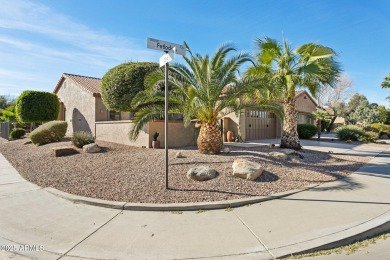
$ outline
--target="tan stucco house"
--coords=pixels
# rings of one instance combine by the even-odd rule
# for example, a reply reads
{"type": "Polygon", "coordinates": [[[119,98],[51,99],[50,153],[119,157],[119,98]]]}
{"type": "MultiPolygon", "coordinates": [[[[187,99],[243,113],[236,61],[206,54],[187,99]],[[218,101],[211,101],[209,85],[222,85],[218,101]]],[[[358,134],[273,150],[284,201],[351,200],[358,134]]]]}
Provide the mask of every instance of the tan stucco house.
{"type": "MultiPolygon", "coordinates": [[[[129,141],[128,134],[133,125],[132,120],[132,114],[128,112],[121,112],[109,111],[102,102],[100,91],[100,79],[96,78],[71,74],[64,73],[59,80],[54,90],[60,101],[60,111],[58,117],[59,120],[63,120],[68,122],[67,136],[71,136],[74,132],[81,131],[86,131],[91,133],[99,140],[141,147],[150,147],[153,140],[153,134],[158,131],[161,145],[164,146],[164,121],[156,121],[150,122],[144,127],[136,141],[129,141]]],[[[176,137],[169,140],[169,146],[173,147],[195,145],[196,135],[196,130],[193,124],[185,128],[182,120],[171,120],[169,123],[169,131],[170,135],[176,137]]]]}
{"type": "MultiPolygon", "coordinates": [[[[263,111],[251,110],[241,110],[239,117],[236,113],[231,113],[223,117],[224,127],[224,141],[226,141],[226,134],[228,131],[232,131],[234,136],[238,136],[240,131],[242,141],[247,141],[259,139],[276,138],[281,137],[282,129],[282,121],[273,113],[263,111]]],[[[297,116],[297,120],[298,124],[307,123],[314,124],[315,120],[309,116],[312,112],[316,111],[317,105],[316,101],[305,90],[300,90],[295,93],[297,116]]]]}
{"type": "MultiPolygon", "coordinates": [[[[133,115],[128,112],[121,112],[109,111],[102,102],[100,91],[100,79],[96,78],[64,73],[60,78],[54,90],[60,101],[60,111],[58,119],[63,120],[68,122],[67,136],[71,136],[74,132],[81,131],[91,132],[98,140],[106,141],[128,145],[142,147],[151,147],[154,132],[158,132],[161,145],[164,146],[164,121],[154,121],[150,122],[144,127],[136,141],[129,141],[128,134],[133,125],[133,115]]],[[[241,110],[239,118],[235,113],[231,113],[223,117],[223,129],[225,142],[227,131],[232,131],[234,136],[238,136],[238,129],[240,126],[241,134],[241,138],[245,141],[268,138],[276,138],[281,136],[282,125],[281,120],[272,113],[263,111],[247,110],[241,110]]],[[[175,119],[169,121],[169,146],[172,147],[196,145],[196,140],[198,131],[193,124],[185,128],[180,116],[175,119]]],[[[296,100],[296,106],[298,113],[298,123],[314,123],[314,120],[309,116],[311,112],[316,110],[317,105],[313,98],[305,91],[297,91],[295,96],[296,100]]]]}

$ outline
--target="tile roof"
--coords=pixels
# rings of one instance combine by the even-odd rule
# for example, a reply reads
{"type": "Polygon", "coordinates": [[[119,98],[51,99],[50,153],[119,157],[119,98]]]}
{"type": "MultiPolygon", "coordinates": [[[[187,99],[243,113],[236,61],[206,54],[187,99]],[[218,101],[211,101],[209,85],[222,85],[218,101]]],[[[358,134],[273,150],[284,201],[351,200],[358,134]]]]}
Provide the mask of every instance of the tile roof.
{"type": "Polygon", "coordinates": [[[68,79],[72,81],[84,90],[94,96],[100,96],[100,85],[101,79],[92,77],[78,75],[72,74],[64,73],[61,77],[54,90],[54,93],[57,93],[62,84],[62,82],[66,79],[68,79]]]}

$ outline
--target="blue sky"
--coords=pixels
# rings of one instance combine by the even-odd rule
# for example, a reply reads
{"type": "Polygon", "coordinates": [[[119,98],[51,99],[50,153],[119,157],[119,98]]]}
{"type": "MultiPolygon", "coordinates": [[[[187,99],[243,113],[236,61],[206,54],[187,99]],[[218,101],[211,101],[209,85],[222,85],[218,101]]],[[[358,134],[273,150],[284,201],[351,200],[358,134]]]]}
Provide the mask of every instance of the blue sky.
{"type": "Polygon", "coordinates": [[[150,37],[178,43],[187,42],[193,51],[203,54],[214,52],[218,46],[225,42],[233,42],[238,49],[255,52],[254,40],[266,36],[281,40],[283,34],[294,47],[314,41],[332,48],[337,52],[344,71],[352,80],[355,91],[366,95],[370,101],[389,106],[385,99],[389,92],[380,88],[380,83],[390,71],[390,2],[386,0],[381,1],[347,0],[298,0],[274,1],[256,0],[236,1],[230,0],[166,1],[146,1],[62,0],[42,0],[38,1],[18,0],[0,0],[0,95],[19,95],[23,90],[30,89],[52,91],[63,72],[90,76],[101,77],[112,67],[127,61],[157,61],[161,53],[146,48],[146,38],[150,37]]]}

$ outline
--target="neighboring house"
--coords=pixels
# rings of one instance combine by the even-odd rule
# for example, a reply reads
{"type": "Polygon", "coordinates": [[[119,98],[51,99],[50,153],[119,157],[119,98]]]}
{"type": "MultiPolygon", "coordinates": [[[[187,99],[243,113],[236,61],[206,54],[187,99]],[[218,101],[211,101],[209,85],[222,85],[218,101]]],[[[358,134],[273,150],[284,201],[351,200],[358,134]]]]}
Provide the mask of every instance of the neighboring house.
{"type": "MultiPolygon", "coordinates": [[[[224,141],[226,141],[226,134],[229,130],[233,132],[234,137],[238,136],[240,131],[242,140],[247,141],[251,140],[281,137],[282,129],[282,121],[274,114],[269,112],[253,110],[241,110],[239,117],[235,113],[231,113],[225,116],[223,120],[224,124],[224,141]]],[[[296,101],[297,119],[298,124],[307,123],[314,124],[315,120],[309,115],[316,110],[317,104],[313,98],[305,91],[301,90],[302,91],[296,91],[295,96],[296,101]]]]}
{"type": "MultiPolygon", "coordinates": [[[[106,141],[135,146],[144,147],[151,147],[154,132],[159,132],[159,140],[164,147],[164,121],[156,121],[150,122],[144,127],[136,141],[129,141],[128,134],[133,124],[132,122],[133,116],[130,112],[123,112],[109,111],[104,105],[101,98],[100,89],[100,79],[96,78],[83,76],[64,73],[59,80],[54,90],[60,101],[60,111],[58,116],[58,120],[63,120],[68,122],[67,136],[71,136],[74,132],[85,131],[92,133],[98,140],[106,141]]],[[[196,134],[196,130],[193,123],[185,128],[180,116],[177,120],[169,120],[169,131],[170,135],[176,138],[170,138],[169,143],[170,146],[186,146],[195,144],[196,134]]]]}

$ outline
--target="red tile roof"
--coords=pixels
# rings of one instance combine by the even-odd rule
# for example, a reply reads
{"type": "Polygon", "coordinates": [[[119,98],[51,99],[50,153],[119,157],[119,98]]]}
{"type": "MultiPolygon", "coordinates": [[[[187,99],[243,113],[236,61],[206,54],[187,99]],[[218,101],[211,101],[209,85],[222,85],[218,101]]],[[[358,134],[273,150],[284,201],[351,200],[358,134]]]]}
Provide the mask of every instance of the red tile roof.
{"type": "Polygon", "coordinates": [[[59,89],[62,85],[62,82],[66,79],[68,79],[72,81],[77,85],[87,92],[93,95],[94,96],[100,96],[100,85],[101,79],[92,77],[78,75],[72,74],[64,73],[61,77],[56,86],[53,93],[57,93],[59,89]]]}

